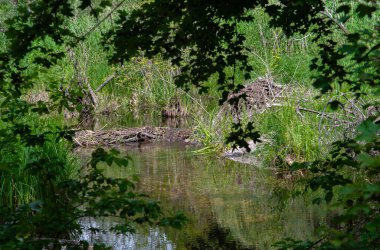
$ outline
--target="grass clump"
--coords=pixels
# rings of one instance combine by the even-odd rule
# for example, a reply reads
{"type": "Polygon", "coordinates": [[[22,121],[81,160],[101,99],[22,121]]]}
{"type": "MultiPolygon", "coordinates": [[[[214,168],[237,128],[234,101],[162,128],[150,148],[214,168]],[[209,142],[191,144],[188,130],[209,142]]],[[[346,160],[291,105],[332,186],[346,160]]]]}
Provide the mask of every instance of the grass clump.
{"type": "Polygon", "coordinates": [[[78,170],[78,163],[76,158],[71,154],[69,145],[63,142],[57,143],[48,141],[41,148],[31,147],[27,147],[20,143],[16,143],[0,150],[2,170],[0,173],[0,186],[2,191],[0,194],[0,205],[4,207],[16,207],[22,204],[26,204],[32,201],[45,197],[49,194],[50,183],[46,183],[44,179],[37,175],[39,169],[43,163],[44,170],[54,177],[57,183],[68,178],[73,176],[78,170]]]}
{"type": "MultiPolygon", "coordinates": [[[[24,126],[31,128],[31,132],[36,137],[24,138],[11,136],[9,137],[1,136],[0,141],[2,146],[0,150],[0,187],[2,192],[0,194],[0,206],[5,207],[16,207],[23,204],[27,204],[32,201],[45,198],[49,196],[51,192],[55,192],[50,188],[57,183],[72,177],[76,174],[79,169],[79,163],[72,153],[72,147],[68,141],[59,139],[58,134],[54,132],[57,127],[63,121],[54,116],[51,117],[28,114],[17,121],[24,126]],[[49,175],[49,181],[45,179],[49,175]]],[[[5,122],[1,122],[0,126],[4,129],[9,125],[5,122]]]]}
{"type": "Polygon", "coordinates": [[[289,97],[280,107],[276,107],[261,114],[257,114],[254,118],[260,132],[269,139],[270,143],[264,147],[263,152],[265,152],[263,155],[266,162],[272,166],[291,165],[292,162],[297,161],[301,162],[315,160],[322,156],[324,152],[320,142],[321,135],[318,131],[319,120],[317,116],[312,114],[303,114],[297,113],[298,101],[293,97],[289,97]]]}

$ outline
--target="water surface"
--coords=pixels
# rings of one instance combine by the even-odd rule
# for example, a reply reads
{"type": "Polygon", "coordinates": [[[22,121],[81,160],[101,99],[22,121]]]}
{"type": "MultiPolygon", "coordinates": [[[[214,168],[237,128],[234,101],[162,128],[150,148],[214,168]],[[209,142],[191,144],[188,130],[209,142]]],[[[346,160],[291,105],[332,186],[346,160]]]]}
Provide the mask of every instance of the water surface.
{"type": "MultiPolygon", "coordinates": [[[[287,237],[303,240],[313,238],[315,229],[324,218],[324,212],[312,206],[301,198],[289,201],[285,205],[282,210],[278,209],[281,200],[276,193],[276,182],[271,171],[253,166],[234,162],[230,160],[213,156],[195,155],[193,147],[177,144],[149,143],[136,146],[119,148],[123,153],[133,157],[133,163],[126,168],[110,167],[106,169],[107,175],[115,177],[127,177],[136,174],[141,178],[137,184],[137,189],[149,194],[152,198],[159,200],[165,211],[183,211],[189,219],[187,226],[181,230],[176,230],[168,228],[147,228],[139,230],[136,235],[124,235],[105,234],[91,235],[88,231],[83,237],[90,240],[104,242],[116,249],[271,249],[273,243],[287,237]]],[[[89,219],[84,224],[89,225],[93,223],[107,229],[116,222],[108,220],[96,221],[89,219]]]]}

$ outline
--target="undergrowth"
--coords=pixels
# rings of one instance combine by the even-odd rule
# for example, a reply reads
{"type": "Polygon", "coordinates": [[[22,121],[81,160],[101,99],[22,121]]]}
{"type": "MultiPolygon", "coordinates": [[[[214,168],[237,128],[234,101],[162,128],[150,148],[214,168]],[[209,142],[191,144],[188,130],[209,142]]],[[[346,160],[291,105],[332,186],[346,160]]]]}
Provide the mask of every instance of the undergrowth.
{"type": "MultiPolygon", "coordinates": [[[[215,77],[210,78],[208,85],[210,89],[208,95],[200,96],[195,88],[187,92],[177,88],[174,83],[174,77],[180,72],[162,58],[148,59],[142,54],[121,65],[111,67],[108,62],[109,53],[105,51],[101,42],[102,35],[116,23],[112,18],[104,22],[88,36],[56,66],[46,72],[42,72],[37,85],[38,91],[49,87],[45,83],[58,75],[62,80],[63,89],[71,88],[75,83],[73,76],[80,74],[87,78],[90,85],[94,90],[111,77],[109,83],[96,93],[100,103],[95,110],[97,115],[109,115],[130,116],[143,121],[147,115],[153,119],[160,119],[164,110],[179,106],[178,113],[184,114],[194,121],[198,139],[203,145],[205,152],[225,151],[224,137],[230,132],[231,118],[220,114],[217,106],[220,96],[216,88],[215,77]]],[[[321,125],[320,115],[304,112],[296,112],[299,105],[322,113],[326,99],[313,99],[313,94],[304,100],[304,89],[310,88],[312,75],[309,69],[310,60],[317,54],[317,48],[312,42],[314,34],[310,33],[305,36],[288,37],[279,29],[269,27],[269,18],[262,9],[257,9],[251,13],[254,17],[254,23],[239,23],[238,31],[246,36],[247,54],[250,63],[254,69],[250,76],[252,80],[265,75],[272,75],[276,83],[295,86],[292,95],[287,98],[281,107],[274,107],[245,120],[253,120],[257,129],[269,142],[259,152],[268,165],[286,165],[293,161],[308,161],[322,157],[328,151],[328,143],[339,137],[344,131],[337,129],[326,129],[325,123],[321,125]]],[[[67,27],[79,37],[91,29],[97,21],[87,13],[76,12],[67,27]]],[[[354,31],[364,26],[369,28],[374,25],[366,19],[350,18],[345,24],[347,30],[354,31]]],[[[328,13],[338,21],[340,17],[336,12],[336,1],[326,3],[328,13]]],[[[128,1],[123,6],[128,12],[142,3],[138,1],[128,1]]],[[[235,82],[244,82],[242,73],[236,70],[235,82]]],[[[15,9],[10,5],[3,5],[4,11],[11,13],[15,9]]],[[[342,30],[336,26],[335,31],[336,37],[341,37],[342,30]]],[[[351,1],[352,6],[357,3],[351,1]]],[[[345,91],[344,86],[341,91],[345,91]]]]}
{"type": "MultiPolygon", "coordinates": [[[[63,126],[65,122],[62,116],[57,114],[41,115],[29,113],[17,120],[22,126],[29,127],[32,133],[37,136],[30,141],[17,137],[11,140],[9,137],[1,137],[0,142],[3,146],[0,150],[0,206],[7,207],[17,207],[23,204],[27,204],[31,201],[47,197],[52,190],[49,190],[49,183],[37,174],[39,169],[44,166],[46,173],[50,176],[54,176],[54,181],[59,182],[75,176],[79,169],[80,164],[77,158],[72,154],[72,146],[67,140],[59,140],[57,128],[63,126]],[[41,146],[32,146],[38,140],[44,141],[41,146]],[[49,136],[38,136],[48,132],[49,136]]],[[[10,124],[1,120],[0,125],[0,129],[7,129],[10,124]]],[[[31,97],[29,101],[36,101],[31,97]]]]}

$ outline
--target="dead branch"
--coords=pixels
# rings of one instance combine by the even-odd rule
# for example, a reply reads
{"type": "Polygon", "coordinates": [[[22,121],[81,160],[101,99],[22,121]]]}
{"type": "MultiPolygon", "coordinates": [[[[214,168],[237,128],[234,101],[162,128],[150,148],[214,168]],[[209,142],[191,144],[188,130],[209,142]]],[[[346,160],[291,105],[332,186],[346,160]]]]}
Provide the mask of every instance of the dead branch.
{"type": "Polygon", "coordinates": [[[350,33],[344,25],[336,19],[329,13],[326,11],[321,11],[320,13],[324,15],[331,20],[336,24],[337,24],[340,29],[346,34],[344,35],[349,35],[350,33]]]}
{"type": "Polygon", "coordinates": [[[281,106],[282,99],[286,96],[289,91],[289,87],[281,85],[275,84],[271,76],[259,77],[256,81],[248,84],[243,88],[236,93],[231,93],[228,97],[227,101],[223,105],[217,117],[219,117],[223,114],[230,113],[235,121],[239,120],[242,116],[245,110],[250,118],[254,113],[263,113],[266,109],[277,106],[281,106]],[[230,104],[229,101],[235,99],[235,100],[240,98],[236,104],[230,104]]]}
{"type": "Polygon", "coordinates": [[[94,91],[97,92],[98,92],[103,88],[116,77],[116,74],[114,74],[110,76],[94,91]]]}
{"type": "Polygon", "coordinates": [[[299,111],[303,111],[313,113],[321,116],[322,117],[336,121],[337,121],[342,123],[351,124],[352,122],[340,119],[328,113],[318,111],[301,107],[298,105],[296,109],[296,112],[299,113],[299,111]]]}
{"type": "Polygon", "coordinates": [[[89,83],[87,76],[86,78],[85,76],[84,80],[86,84],[90,94],[91,100],[93,104],[93,105],[95,108],[98,104],[98,99],[90,84],[89,83]]]}
{"type": "Polygon", "coordinates": [[[79,40],[81,40],[85,38],[96,29],[115,12],[126,0],[122,0],[105,16],[101,19],[102,20],[97,21],[96,26],[95,24],[92,28],[82,35],[81,35],[79,40]]]}

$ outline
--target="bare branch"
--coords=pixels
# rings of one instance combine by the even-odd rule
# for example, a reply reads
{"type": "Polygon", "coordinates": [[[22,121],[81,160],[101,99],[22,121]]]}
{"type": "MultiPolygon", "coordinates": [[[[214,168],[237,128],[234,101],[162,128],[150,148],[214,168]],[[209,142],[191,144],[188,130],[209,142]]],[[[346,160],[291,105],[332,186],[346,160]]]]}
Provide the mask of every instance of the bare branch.
{"type": "Polygon", "coordinates": [[[98,92],[116,77],[116,74],[114,74],[110,76],[94,91],[97,92],[98,92]]]}
{"type": "Polygon", "coordinates": [[[96,25],[94,26],[84,34],[81,36],[79,37],[82,39],[89,35],[92,32],[97,28],[116,11],[126,0],[123,0],[117,4],[108,14],[99,21],[98,21],[96,25]]]}
{"type": "Polygon", "coordinates": [[[326,11],[321,11],[320,13],[324,15],[334,22],[335,23],[336,23],[341,30],[347,35],[351,34],[350,33],[345,26],[331,15],[331,14],[326,11]]]}

